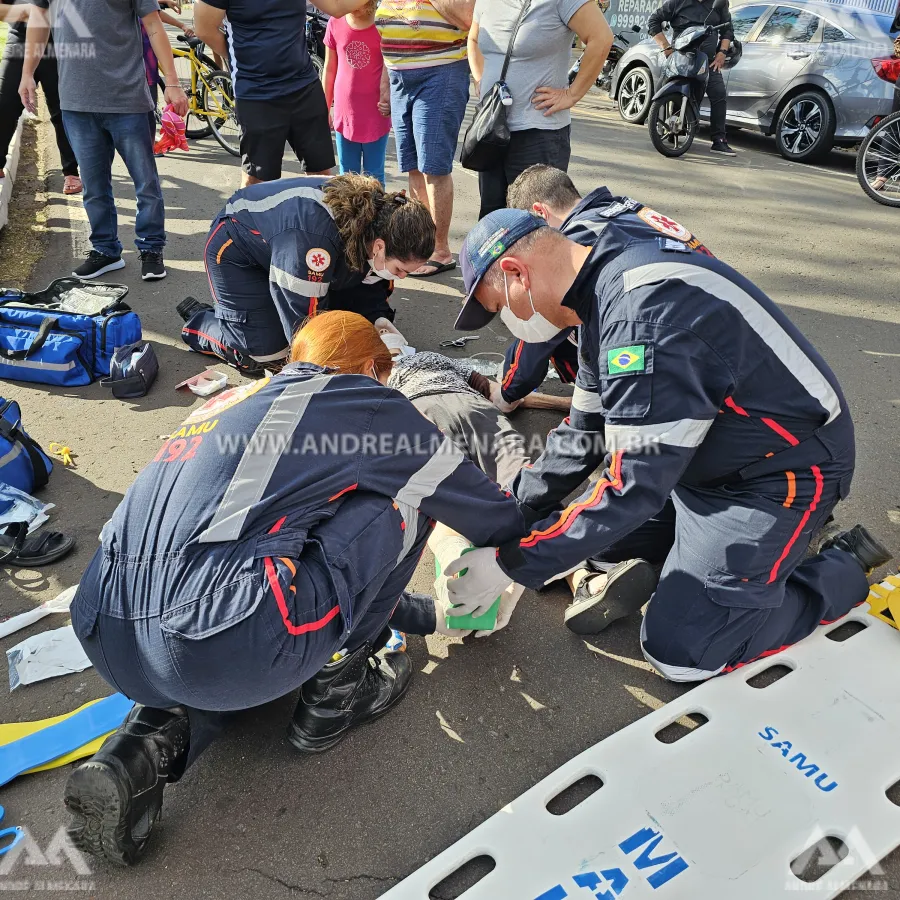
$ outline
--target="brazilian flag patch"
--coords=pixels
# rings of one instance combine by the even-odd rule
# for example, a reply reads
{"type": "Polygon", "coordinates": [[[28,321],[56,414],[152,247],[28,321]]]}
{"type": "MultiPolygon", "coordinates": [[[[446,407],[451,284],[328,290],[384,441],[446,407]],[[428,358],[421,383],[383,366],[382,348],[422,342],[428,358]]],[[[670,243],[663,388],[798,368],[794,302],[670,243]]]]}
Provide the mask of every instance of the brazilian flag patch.
{"type": "Polygon", "coordinates": [[[615,375],[645,372],[646,361],[645,345],[634,345],[612,349],[608,351],[608,372],[610,376],[615,375]]]}

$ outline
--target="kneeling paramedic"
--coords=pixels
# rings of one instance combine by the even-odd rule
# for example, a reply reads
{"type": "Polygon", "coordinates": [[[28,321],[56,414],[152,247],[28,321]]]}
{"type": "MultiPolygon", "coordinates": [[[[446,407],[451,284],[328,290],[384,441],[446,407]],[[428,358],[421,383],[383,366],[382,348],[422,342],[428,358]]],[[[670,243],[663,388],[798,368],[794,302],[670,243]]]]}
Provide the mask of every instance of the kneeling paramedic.
{"type": "Polygon", "coordinates": [[[165,784],[176,779],[222,729],[224,713],[259,706],[301,687],[288,738],[298,751],[317,754],[335,745],[350,729],[386,713],[404,696],[413,673],[406,653],[374,655],[386,643],[388,620],[401,630],[423,634],[435,631],[436,613],[431,599],[405,592],[435,521],[443,522],[479,545],[503,543],[526,532],[516,501],[488,478],[401,395],[385,387],[392,357],[372,325],[355,315],[363,329],[346,329],[345,340],[328,325],[334,311],[311,320],[295,337],[292,359],[325,353],[328,367],[296,362],[280,374],[225,393],[192,414],[138,477],[102,533],[102,544],[82,579],[71,609],[73,626],[89,658],[107,682],[138,704],[93,758],[72,772],[64,798],[73,817],[68,831],[77,847],[126,866],[139,858],[160,811],[165,784]]]}
{"type": "MultiPolygon", "coordinates": [[[[838,619],[868,596],[867,572],[889,560],[889,555],[861,525],[827,540],[816,557],[804,559],[811,538],[849,490],[854,468],[854,428],[837,380],[815,349],[767,296],[726,264],[672,240],[633,240],[611,223],[592,247],[582,247],[523,211],[502,210],[485,217],[468,236],[460,258],[468,298],[456,324],[461,331],[482,327],[497,313],[519,339],[549,340],[562,328],[581,326],[579,383],[585,391],[582,401],[550,436],[543,456],[514,481],[513,490],[532,530],[526,538],[471,552],[447,567],[447,575],[467,570],[450,584],[450,601],[478,614],[512,581],[537,588],[575,569],[588,557],[614,562],[642,555],[662,564],[662,574],[644,617],[641,639],[645,657],[667,678],[678,681],[704,680],[801,640],[823,622],[838,619]],[[580,499],[560,511],[557,505],[603,462],[603,474],[580,499]],[[676,523],[667,540],[655,520],[671,500],[676,523]]],[[[594,631],[641,608],[651,593],[637,591],[596,598],[594,631]]]]}
{"type": "Polygon", "coordinates": [[[204,261],[214,307],[189,297],[176,307],[183,321],[182,339],[194,350],[218,357],[249,375],[263,374],[264,369],[285,363],[293,334],[306,318],[325,308],[351,309],[373,319],[392,313],[386,302],[392,280],[403,277],[426,262],[434,248],[435,227],[426,206],[399,193],[386,193],[376,178],[350,174],[327,179],[316,177],[286,179],[252,185],[235,193],[213,222],[205,246],[204,261]]]}
{"type": "MultiPolygon", "coordinates": [[[[689,231],[676,221],[630,197],[614,196],[607,187],[598,187],[583,198],[567,173],[551,166],[537,163],[522,172],[510,187],[508,193],[508,207],[532,212],[573,240],[586,246],[592,245],[610,222],[632,237],[656,239],[661,236],[681,241],[702,252],[710,253],[689,231]]],[[[507,348],[499,390],[495,390],[492,400],[502,412],[511,412],[525,396],[540,387],[551,363],[564,384],[575,383],[578,369],[578,329],[565,327],[550,341],[533,343],[517,340],[507,348]]]]}

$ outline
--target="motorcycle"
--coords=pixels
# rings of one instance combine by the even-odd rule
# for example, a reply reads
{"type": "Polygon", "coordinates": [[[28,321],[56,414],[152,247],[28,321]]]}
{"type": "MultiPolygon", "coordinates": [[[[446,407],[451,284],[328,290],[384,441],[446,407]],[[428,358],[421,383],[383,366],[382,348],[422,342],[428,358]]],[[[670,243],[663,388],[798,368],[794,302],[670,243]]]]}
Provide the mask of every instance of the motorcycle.
{"type": "MultiPolygon", "coordinates": [[[[663,155],[670,158],[678,157],[687,152],[693,142],[699,123],[700,105],[704,97],[709,79],[709,57],[699,47],[723,26],[698,25],[687,29],[672,42],[673,52],[666,60],[663,72],[666,80],[652,99],[647,121],[653,146],[663,155]]],[[[727,55],[726,68],[732,67],[740,59],[741,49],[740,43],[736,41],[727,55]]],[[[722,8],[728,0],[715,0],[714,9],[722,8]]]]}
{"type": "Polygon", "coordinates": [[[320,80],[324,70],[325,47],[324,40],[329,16],[321,12],[307,4],[307,17],[305,38],[308,52],[320,80]]]}
{"type": "MultiPolygon", "coordinates": [[[[630,46],[629,40],[625,33],[616,33],[606,61],[595,82],[597,87],[605,91],[609,91],[613,74],[618,63],[630,46]]],[[[583,53],[576,61],[568,73],[568,84],[571,85],[580,71],[583,53]]],[[[630,29],[630,33],[640,33],[640,27],[636,25],[630,29]]]]}

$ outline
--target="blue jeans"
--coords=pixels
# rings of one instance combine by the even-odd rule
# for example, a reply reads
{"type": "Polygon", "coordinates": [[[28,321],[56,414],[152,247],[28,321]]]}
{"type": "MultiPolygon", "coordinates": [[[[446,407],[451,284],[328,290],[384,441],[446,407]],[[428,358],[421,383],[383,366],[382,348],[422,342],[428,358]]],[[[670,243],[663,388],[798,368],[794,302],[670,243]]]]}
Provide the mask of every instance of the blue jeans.
{"type": "Polygon", "coordinates": [[[96,251],[112,257],[120,257],[123,247],[118,238],[115,200],[113,195],[111,169],[116,151],[122,158],[134,183],[137,202],[135,228],[137,249],[161,252],[166,244],[164,203],[153,151],[153,140],[146,113],[88,113],[63,110],[63,119],[66,133],[77,158],[84,187],[83,202],[91,227],[91,244],[96,251]]]}
{"type": "Polygon", "coordinates": [[[405,173],[416,169],[426,175],[441,176],[451,174],[457,143],[469,96],[469,66],[466,60],[436,66],[405,70],[389,69],[391,96],[392,121],[400,171],[405,173]]]}
{"type": "Polygon", "coordinates": [[[385,164],[388,134],[376,141],[364,143],[349,140],[339,133],[335,131],[336,145],[340,170],[340,174],[351,173],[362,173],[376,178],[383,186],[385,182],[385,164]]]}

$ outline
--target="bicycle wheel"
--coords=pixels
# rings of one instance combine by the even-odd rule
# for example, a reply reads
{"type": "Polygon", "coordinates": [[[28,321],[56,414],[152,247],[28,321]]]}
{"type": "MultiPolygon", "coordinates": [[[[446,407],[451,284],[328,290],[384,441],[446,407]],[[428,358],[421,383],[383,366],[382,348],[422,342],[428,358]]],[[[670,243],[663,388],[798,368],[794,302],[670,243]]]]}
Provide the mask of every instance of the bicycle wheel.
{"type": "MultiPolygon", "coordinates": [[[[198,115],[189,109],[185,118],[186,130],[186,137],[191,140],[201,139],[210,135],[212,130],[205,117],[198,115]]],[[[192,64],[189,57],[175,54],[175,66],[179,81],[189,100],[193,104],[194,99],[191,94],[191,76],[192,64]]],[[[161,108],[165,109],[165,100],[161,98],[161,108]]],[[[196,101],[201,100],[197,96],[196,101]]]]}
{"type": "Polygon", "coordinates": [[[240,155],[239,145],[241,132],[236,113],[233,89],[230,74],[221,70],[204,77],[202,96],[202,107],[205,112],[213,134],[222,147],[235,157],[240,155]]]}
{"type": "Polygon", "coordinates": [[[876,202],[883,205],[900,208],[900,111],[886,117],[869,132],[859,149],[856,164],[857,179],[865,193],[876,202]]]}

